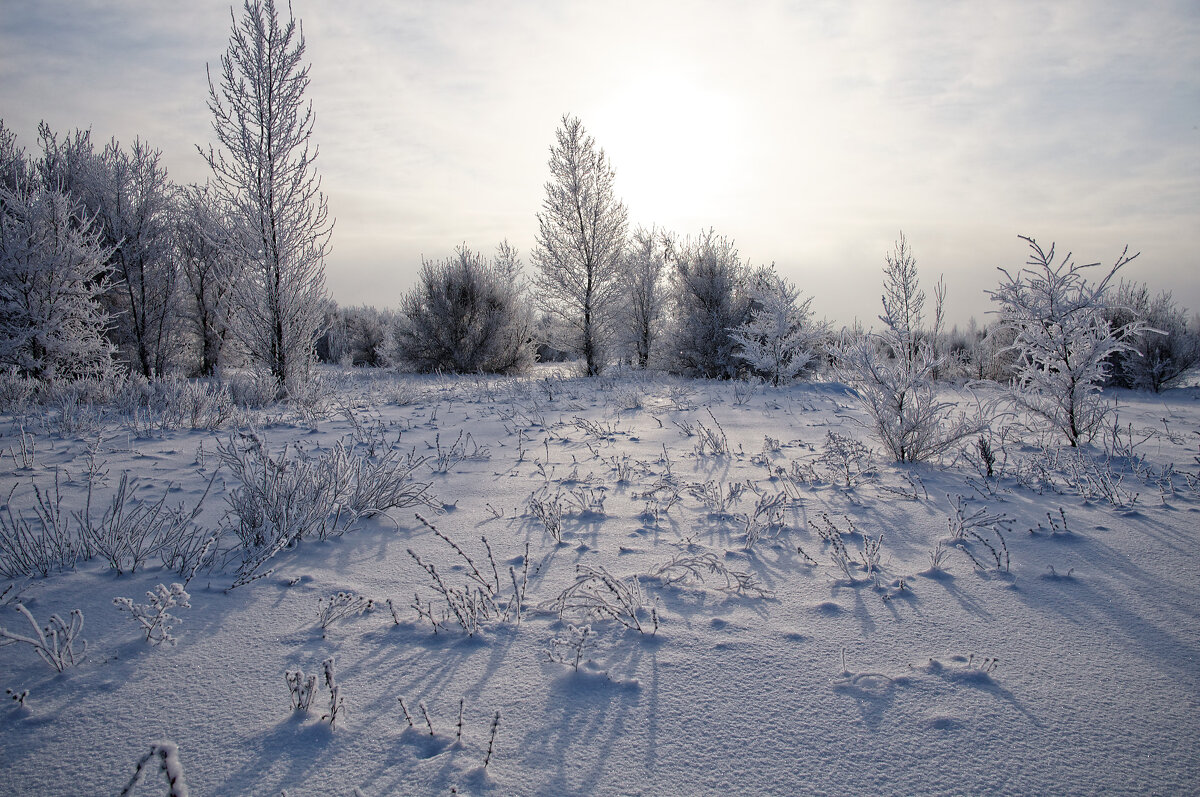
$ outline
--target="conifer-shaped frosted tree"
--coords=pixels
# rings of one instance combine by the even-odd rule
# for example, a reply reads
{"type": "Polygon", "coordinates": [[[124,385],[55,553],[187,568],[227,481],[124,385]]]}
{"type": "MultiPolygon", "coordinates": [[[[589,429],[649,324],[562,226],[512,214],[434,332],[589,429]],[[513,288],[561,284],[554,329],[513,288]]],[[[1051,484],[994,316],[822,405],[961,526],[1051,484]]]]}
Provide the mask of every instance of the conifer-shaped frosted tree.
{"type": "Polygon", "coordinates": [[[252,358],[267,368],[284,395],[309,377],[315,344],[325,320],[327,301],[323,268],[332,227],[314,163],[318,151],[311,144],[314,114],[304,95],[309,83],[309,66],[303,63],[305,47],[304,33],[292,16],[282,25],[274,0],[245,0],[242,20],[234,20],[228,49],[222,57],[219,87],[209,78],[209,104],[220,149],[200,150],[213,170],[215,190],[228,205],[232,220],[241,230],[229,239],[238,249],[235,260],[246,264],[247,272],[240,282],[236,334],[252,358]]]}
{"type": "Polygon", "coordinates": [[[1014,338],[1011,348],[1018,354],[1017,373],[1012,383],[1012,396],[1016,404],[1034,415],[1053,430],[1062,433],[1072,448],[1089,439],[1101,428],[1110,407],[1100,394],[1111,355],[1130,349],[1132,340],[1147,327],[1141,319],[1135,318],[1115,329],[1105,316],[1108,289],[1117,271],[1138,256],[1128,254],[1128,246],[1101,280],[1091,284],[1084,271],[1100,264],[1076,265],[1069,253],[1057,262],[1053,243],[1046,251],[1031,237],[1019,236],[1028,243],[1031,251],[1025,268],[1013,274],[1001,267],[1003,278],[998,289],[987,292],[999,306],[1000,324],[1012,331],[1014,338]]]}
{"type": "Polygon", "coordinates": [[[800,300],[800,292],[794,283],[781,276],[771,267],[754,276],[750,282],[749,290],[752,306],[749,320],[733,331],[732,338],[740,347],[737,353],[756,373],[777,386],[790,381],[813,367],[817,361],[819,348],[828,335],[825,325],[813,323],[811,307],[812,297],[800,300]]]}
{"type": "Polygon", "coordinates": [[[932,331],[923,332],[925,293],[919,286],[915,259],[902,232],[892,253],[887,255],[884,278],[882,330],[852,335],[838,346],[835,355],[839,376],[854,389],[875,426],[878,437],[890,455],[898,462],[919,462],[938,456],[962,439],[980,431],[984,427],[983,412],[974,418],[956,412],[954,403],[938,400],[935,375],[945,364],[932,344],[942,329],[944,289],[940,281],[936,291],[935,316],[932,331]]]}
{"type": "Polygon", "coordinates": [[[582,357],[588,376],[601,372],[614,326],[614,306],[620,294],[620,261],[625,243],[628,213],[613,191],[615,174],[603,149],[599,149],[578,118],[565,114],[557,131],[549,162],[551,180],[545,184],[546,198],[537,217],[539,228],[533,259],[538,270],[533,279],[536,300],[541,309],[556,320],[563,336],[555,344],[582,357]]]}

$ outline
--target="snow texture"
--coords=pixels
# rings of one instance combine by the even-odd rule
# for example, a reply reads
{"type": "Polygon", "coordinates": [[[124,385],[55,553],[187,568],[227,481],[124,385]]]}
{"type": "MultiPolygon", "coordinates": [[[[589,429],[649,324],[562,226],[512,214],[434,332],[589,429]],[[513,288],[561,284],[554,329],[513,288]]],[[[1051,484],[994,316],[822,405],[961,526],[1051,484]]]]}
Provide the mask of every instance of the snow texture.
{"type": "MultiPolygon", "coordinates": [[[[153,560],[119,576],[102,558],[81,559],[73,571],[0,583],[0,624],[28,637],[17,603],[36,618],[86,614],[87,656],[56,673],[26,643],[0,644],[1,685],[16,695],[0,718],[0,794],[118,794],[141,762],[146,780],[136,793],[164,793],[163,774],[194,794],[412,795],[995,794],[1196,793],[1200,786],[1200,624],[1199,391],[1180,387],[1156,395],[1120,392],[1119,421],[1135,431],[1127,443],[1043,449],[993,428],[993,477],[972,457],[953,451],[932,462],[895,464],[847,443],[876,446],[866,412],[842,384],[760,386],[748,397],[737,383],[620,376],[573,380],[543,367],[528,378],[401,376],[362,371],[343,376],[339,411],[320,416],[275,404],[252,415],[266,452],[303,445],[316,462],[347,442],[429,458],[412,477],[438,497],[435,506],[397,508],[359,515],[343,534],[309,535],[278,551],[261,579],[229,591],[240,564],[237,534],[225,533],[214,566],[199,566],[186,586],[190,607],[172,645],[156,645],[111,602],[177,579],[153,560]],[[437,628],[410,607],[443,600],[409,548],[462,595],[485,591],[493,606],[470,635],[452,621],[437,628]],[[319,613],[338,592],[374,601],[323,625],[319,613]],[[535,494],[560,508],[557,540],[528,508],[535,494]],[[435,453],[465,429],[475,445],[439,460],[435,453]],[[1091,487],[1105,474],[1127,500],[1119,507],[1091,487]],[[697,428],[720,429],[724,450],[697,445],[697,428]]],[[[224,467],[205,499],[219,446],[236,430],[133,429],[115,415],[87,435],[68,434],[42,411],[0,417],[0,489],[13,513],[36,522],[34,489],[60,481],[63,516],[84,509],[91,461],[99,503],[119,487],[118,473],[137,471],[136,499],[202,506],[194,521],[202,531],[227,525],[238,480],[224,467]]]]}

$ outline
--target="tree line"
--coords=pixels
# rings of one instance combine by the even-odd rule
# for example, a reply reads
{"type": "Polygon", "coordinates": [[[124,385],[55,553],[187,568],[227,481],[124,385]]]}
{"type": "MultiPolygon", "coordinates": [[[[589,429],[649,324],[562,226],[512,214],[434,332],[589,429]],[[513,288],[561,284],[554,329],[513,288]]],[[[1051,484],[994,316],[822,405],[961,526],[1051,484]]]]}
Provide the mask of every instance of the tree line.
{"type": "Polygon", "coordinates": [[[1070,367],[1037,351],[1029,335],[1037,327],[1068,350],[1081,327],[1092,329],[1102,342],[1090,352],[1066,351],[1068,362],[1087,361],[1094,367],[1083,381],[1157,390],[1178,381],[1200,356],[1196,326],[1170,297],[1133,282],[1112,282],[1124,259],[1094,284],[1085,270],[1038,248],[1025,269],[1003,275],[995,292],[996,322],[947,332],[943,322],[944,287],[939,282],[932,321],[926,324],[912,249],[903,235],[885,259],[882,330],[838,329],[814,316],[813,301],[772,265],[751,267],[730,239],[711,228],[685,237],[650,226],[630,227],[627,209],[616,194],[614,166],[577,117],[564,115],[555,134],[530,268],[506,241],[490,256],[462,245],[443,259],[426,260],[396,309],[338,308],[327,294],[323,273],[334,227],[318,175],[303,33],[294,17],[281,18],[272,0],[246,0],[208,89],[215,143],[198,149],[212,171],[207,184],[182,186],[170,182],[159,151],[142,140],[98,144],[85,129],[61,135],[41,124],[35,153],[27,154],[0,119],[0,363],[18,376],[47,382],[102,377],[126,370],[149,378],[177,373],[208,378],[230,368],[251,367],[269,376],[281,398],[302,388],[318,359],[431,372],[520,373],[537,360],[573,360],[590,376],[616,363],[704,378],[761,378],[777,385],[828,368],[855,385],[888,384],[893,398],[915,385],[947,379],[1029,380],[1070,367]],[[1086,324],[1073,326],[1063,300],[1070,294],[1086,324]]]}

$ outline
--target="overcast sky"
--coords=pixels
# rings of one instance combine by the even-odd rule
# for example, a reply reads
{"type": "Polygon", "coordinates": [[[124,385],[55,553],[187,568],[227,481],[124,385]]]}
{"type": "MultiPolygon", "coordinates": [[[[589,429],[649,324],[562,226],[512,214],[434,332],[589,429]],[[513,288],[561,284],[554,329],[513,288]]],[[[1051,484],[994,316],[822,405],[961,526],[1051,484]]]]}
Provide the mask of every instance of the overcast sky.
{"type": "MultiPolygon", "coordinates": [[[[1143,254],[1122,273],[1200,310],[1200,2],[754,2],[394,2],[293,0],[307,39],[320,171],[337,224],[326,279],[338,303],[395,306],[425,257],[443,258],[461,243],[490,252],[505,237],[529,255],[548,172],[547,154],[562,113],[574,113],[611,157],[631,222],[693,235],[709,226],[732,238],[752,263],[774,263],[814,298],[818,314],[843,321],[876,319],[884,254],[902,229],[911,243],[926,288],[945,273],[950,321],[988,320],[984,289],[997,283],[996,266],[1020,268],[1027,254],[1019,233],[1074,251],[1079,262],[1114,262],[1126,243],[1143,254]]],[[[173,181],[204,181],[207,168],[194,147],[214,141],[207,109],[206,63],[216,67],[232,25],[227,2],[0,0],[0,116],[30,151],[41,119],[58,132],[89,126],[96,140],[144,138],[160,150],[173,181]]]]}

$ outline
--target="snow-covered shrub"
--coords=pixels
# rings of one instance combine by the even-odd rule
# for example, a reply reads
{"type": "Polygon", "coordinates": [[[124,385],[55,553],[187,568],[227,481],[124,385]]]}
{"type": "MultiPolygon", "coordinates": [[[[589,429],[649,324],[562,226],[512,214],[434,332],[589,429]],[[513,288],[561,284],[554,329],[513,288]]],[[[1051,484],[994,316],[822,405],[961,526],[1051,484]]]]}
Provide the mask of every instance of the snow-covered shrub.
{"type": "Polygon", "coordinates": [[[567,636],[557,636],[551,639],[549,648],[546,652],[549,661],[569,666],[577,672],[587,646],[593,633],[590,625],[583,625],[567,624],[567,636]]]}
{"type": "Polygon", "coordinates": [[[935,374],[946,364],[931,342],[941,329],[944,292],[940,282],[936,295],[935,318],[931,335],[922,334],[925,294],[918,286],[916,262],[902,234],[893,253],[885,257],[882,331],[848,335],[835,349],[835,366],[840,378],[854,388],[888,454],[899,462],[920,462],[939,456],[965,437],[978,433],[985,424],[982,411],[974,419],[956,411],[956,404],[938,400],[935,374]]]}
{"type": "Polygon", "coordinates": [[[33,483],[34,499],[31,518],[19,510],[14,513],[13,500],[14,486],[4,507],[0,509],[0,577],[13,579],[28,576],[47,577],[52,572],[74,568],[77,562],[90,556],[91,552],[78,527],[73,527],[69,516],[63,513],[57,471],[53,491],[33,483]]]}
{"type": "Polygon", "coordinates": [[[1112,329],[1124,329],[1132,321],[1139,320],[1144,327],[1126,341],[1131,347],[1127,350],[1115,352],[1109,358],[1110,369],[1106,384],[1158,392],[1179,382],[1200,360],[1200,333],[1188,328],[1186,311],[1176,305],[1169,291],[1152,296],[1146,286],[1122,280],[1112,300],[1106,306],[1104,313],[1112,329]]]}
{"type": "Polygon", "coordinates": [[[44,381],[62,379],[70,381],[105,375],[113,369],[110,345],[103,336],[109,320],[100,300],[110,277],[108,262],[112,250],[105,248],[92,220],[78,203],[62,194],[42,187],[25,187],[15,190],[0,187],[0,367],[17,369],[17,373],[44,381]]]}
{"type": "Polygon", "coordinates": [[[182,506],[173,508],[167,506],[168,488],[157,502],[150,503],[134,496],[136,479],[131,481],[127,472],[122,474],[119,484],[106,509],[98,520],[92,515],[93,485],[90,481],[85,511],[75,514],[83,538],[91,551],[103,557],[118,575],[127,571],[133,574],[149,558],[178,543],[183,536],[190,533],[192,524],[213,484],[213,478],[193,510],[187,513],[182,506]]]}
{"type": "Polygon", "coordinates": [[[529,513],[537,520],[556,543],[563,543],[563,507],[560,493],[551,494],[534,492],[528,500],[529,513]]]}
{"type": "Polygon", "coordinates": [[[252,432],[233,436],[218,445],[217,454],[223,466],[229,469],[237,483],[227,498],[234,523],[232,527],[241,544],[243,562],[235,586],[239,586],[263,575],[259,569],[276,554],[305,538],[316,537],[320,539],[344,533],[358,518],[408,506],[437,504],[428,491],[430,484],[413,481],[412,474],[425,460],[390,448],[382,453],[358,450],[345,439],[339,441],[326,453],[314,457],[298,447],[284,446],[278,454],[271,455],[263,438],[252,432]]]}
{"type": "Polygon", "coordinates": [[[647,576],[665,586],[685,585],[695,582],[705,583],[711,575],[724,581],[724,586],[717,586],[718,590],[732,592],[741,595],[756,595],[762,597],[770,595],[769,590],[765,589],[751,573],[730,569],[721,558],[711,551],[691,552],[676,554],[668,560],[652,568],[647,576]]]}
{"type": "Polygon", "coordinates": [[[190,608],[190,596],[186,591],[183,584],[173,583],[168,587],[162,584],[156,585],[154,589],[147,592],[149,604],[138,604],[125,597],[115,597],[112,603],[121,611],[128,612],[145,634],[145,640],[153,645],[165,642],[173,646],[177,641],[170,633],[174,623],[181,620],[168,612],[174,608],[190,608]]]}
{"type": "Polygon", "coordinates": [[[522,571],[519,578],[515,566],[508,567],[508,581],[511,585],[511,593],[502,579],[489,542],[486,537],[481,537],[488,561],[488,571],[481,572],[472,559],[460,546],[418,514],[420,521],[452,549],[465,566],[468,582],[461,588],[447,583],[434,564],[424,560],[410,548],[407,552],[430,577],[432,587],[443,599],[447,608],[440,609],[428,602],[422,603],[419,595],[415,595],[413,606],[419,616],[429,621],[435,632],[454,621],[465,634],[474,635],[485,623],[494,622],[520,624],[525,608],[525,594],[528,584],[529,547],[527,542],[522,560],[522,571]]]}
{"type": "Polygon", "coordinates": [[[760,494],[752,511],[745,513],[742,519],[744,544],[745,550],[752,550],[764,536],[779,534],[786,526],[784,519],[788,499],[784,492],[774,494],[764,493],[760,494]]]}
{"type": "Polygon", "coordinates": [[[672,265],[672,305],[674,321],[671,336],[671,370],[686,375],[707,378],[734,378],[742,364],[735,353],[739,345],[731,332],[746,323],[751,304],[746,292],[747,272],[732,241],[717,235],[710,228],[694,241],[690,238],[679,244],[673,242],[668,245],[667,256],[672,265]]]}
{"type": "Polygon", "coordinates": [[[168,797],[188,797],[189,791],[185,781],[182,765],[179,759],[177,746],[171,742],[160,742],[152,745],[150,750],[137,763],[134,775],[120,793],[118,797],[128,797],[144,777],[147,766],[152,760],[157,759],[159,770],[164,773],[168,786],[168,797]]]}
{"type": "Polygon", "coordinates": [[[352,366],[379,367],[391,365],[395,354],[393,334],[399,320],[395,312],[368,306],[355,307],[335,307],[331,309],[328,328],[317,344],[317,355],[322,361],[352,366]]]}
{"type": "Polygon", "coordinates": [[[318,599],[317,622],[323,633],[336,621],[356,616],[371,611],[374,607],[374,600],[350,591],[340,591],[336,594],[318,599]]]}
{"type": "Polygon", "coordinates": [[[838,483],[848,490],[853,488],[875,473],[875,464],[869,448],[858,440],[829,430],[815,465],[823,477],[834,483],[838,483]]]}
{"type": "Polygon", "coordinates": [[[998,306],[999,323],[1014,332],[1013,348],[1020,358],[1010,394],[1017,405],[1042,421],[1048,428],[1064,435],[1072,448],[1090,439],[1102,426],[1110,408],[1099,392],[1108,372],[1108,360],[1114,355],[1130,349],[1134,338],[1147,328],[1143,321],[1135,318],[1115,329],[1104,315],[1109,285],[1117,271],[1137,256],[1129,256],[1127,247],[1101,281],[1090,284],[1084,271],[1099,264],[1076,265],[1069,253],[1055,264],[1055,246],[1045,250],[1031,237],[1021,236],[1032,250],[1026,268],[1014,273],[1001,268],[1003,276],[999,289],[987,292],[998,306]]]}
{"type": "Polygon", "coordinates": [[[251,370],[227,372],[223,375],[222,380],[234,403],[239,407],[250,409],[262,408],[273,404],[277,398],[277,386],[271,375],[263,371],[251,370]]]}
{"type": "Polygon", "coordinates": [[[778,386],[815,369],[820,364],[820,350],[828,337],[826,325],[813,322],[811,306],[812,297],[800,301],[800,291],[792,282],[779,275],[772,267],[752,276],[748,292],[752,307],[747,321],[733,331],[732,338],[739,345],[736,355],[747,363],[752,372],[778,386]]]}
{"type": "Polygon", "coordinates": [[[120,391],[113,398],[113,409],[127,419],[126,423],[133,426],[135,432],[158,432],[177,429],[218,429],[235,415],[236,409],[231,390],[222,383],[204,380],[190,380],[177,375],[170,375],[148,379],[138,374],[131,374],[120,391]]]}
{"type": "Polygon", "coordinates": [[[988,511],[985,507],[972,512],[968,510],[965,497],[959,495],[951,499],[952,511],[947,520],[951,540],[955,547],[966,555],[979,570],[988,570],[971,549],[974,543],[979,543],[987,550],[996,570],[1002,570],[1007,573],[1010,569],[1010,556],[1003,532],[1010,530],[1013,521],[1003,513],[996,514],[988,511]]]}
{"type": "Polygon", "coordinates": [[[45,628],[40,627],[26,607],[18,603],[15,607],[27,620],[33,631],[33,636],[25,636],[0,626],[0,639],[30,645],[41,659],[58,672],[62,672],[83,659],[86,655],[87,643],[79,638],[79,634],[82,630],[84,620],[82,610],[76,609],[71,611],[69,622],[64,622],[58,614],[51,615],[45,628]],[[75,647],[76,642],[81,642],[81,649],[76,653],[75,647]]]}
{"type": "Polygon", "coordinates": [[[305,675],[302,669],[293,671],[289,670],[284,674],[289,690],[291,704],[294,711],[304,714],[308,713],[317,688],[317,675],[305,675]]]}
{"type": "MultiPolygon", "coordinates": [[[[576,614],[587,619],[612,619],[624,626],[645,635],[648,626],[643,624],[645,600],[637,576],[622,579],[615,577],[603,567],[577,564],[575,581],[561,592],[547,607],[562,619],[569,614],[576,614]]],[[[652,608],[649,613],[650,630],[653,634],[658,628],[657,610],[652,608]]]]}
{"type": "Polygon", "coordinates": [[[697,420],[693,428],[697,441],[694,447],[696,455],[700,457],[707,456],[723,457],[730,455],[730,447],[725,431],[710,409],[705,408],[714,426],[709,427],[697,420]]]}
{"type": "Polygon", "coordinates": [[[395,331],[397,357],[403,362],[422,372],[489,373],[518,373],[533,362],[530,341],[531,315],[515,285],[482,256],[463,246],[450,259],[424,262],[415,287],[402,299],[400,320],[395,331]]]}
{"type": "Polygon", "coordinates": [[[325,685],[329,691],[330,696],[328,712],[321,717],[322,721],[327,721],[331,727],[335,727],[339,721],[344,721],[345,708],[344,699],[340,691],[340,685],[336,682],[334,657],[330,658],[323,661],[322,665],[325,685]]]}

